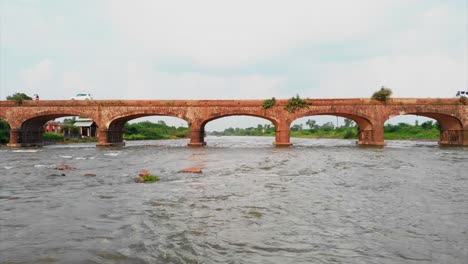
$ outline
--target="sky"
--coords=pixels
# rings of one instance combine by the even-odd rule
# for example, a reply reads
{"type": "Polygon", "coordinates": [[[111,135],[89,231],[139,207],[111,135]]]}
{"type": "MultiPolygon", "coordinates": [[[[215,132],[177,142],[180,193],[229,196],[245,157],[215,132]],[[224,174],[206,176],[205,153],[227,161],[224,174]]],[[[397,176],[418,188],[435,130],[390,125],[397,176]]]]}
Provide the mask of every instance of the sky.
{"type": "MultiPolygon", "coordinates": [[[[439,98],[454,97],[457,90],[468,90],[468,0],[288,0],[245,0],[227,1],[221,0],[173,1],[145,0],[0,0],[0,100],[16,92],[40,95],[41,99],[68,99],[78,93],[89,92],[96,99],[248,99],[289,98],[296,95],[306,98],[350,98],[369,97],[382,86],[393,89],[394,97],[425,97],[439,98]]],[[[268,123],[261,119],[244,117],[232,117],[211,121],[206,130],[234,126],[254,126],[258,123],[268,123]]],[[[177,125],[184,121],[176,120],[177,125]]]]}

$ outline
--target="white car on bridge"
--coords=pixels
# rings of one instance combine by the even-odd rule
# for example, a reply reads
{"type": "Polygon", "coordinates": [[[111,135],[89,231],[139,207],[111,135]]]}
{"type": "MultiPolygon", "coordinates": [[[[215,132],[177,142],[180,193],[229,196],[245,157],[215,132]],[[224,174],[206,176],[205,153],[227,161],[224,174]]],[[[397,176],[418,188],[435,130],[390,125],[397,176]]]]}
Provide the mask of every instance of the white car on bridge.
{"type": "Polygon", "coordinates": [[[90,93],[80,93],[70,99],[72,100],[91,100],[94,98],[92,98],[90,93]]]}

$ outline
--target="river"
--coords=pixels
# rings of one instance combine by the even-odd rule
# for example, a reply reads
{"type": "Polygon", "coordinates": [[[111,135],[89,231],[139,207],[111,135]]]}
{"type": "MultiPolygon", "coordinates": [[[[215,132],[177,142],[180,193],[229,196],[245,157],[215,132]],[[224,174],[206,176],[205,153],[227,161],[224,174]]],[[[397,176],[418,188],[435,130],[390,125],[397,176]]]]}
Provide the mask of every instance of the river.
{"type": "Polygon", "coordinates": [[[0,263],[357,263],[468,263],[468,151],[466,147],[447,148],[438,146],[435,142],[391,141],[383,148],[367,148],[356,146],[353,140],[313,139],[291,139],[295,146],[288,148],[274,148],[270,137],[207,137],[208,146],[201,148],[189,148],[186,140],[140,141],[128,142],[124,148],[96,148],[94,144],[51,145],[38,149],[11,149],[0,146],[0,263]],[[133,179],[142,168],[160,176],[161,180],[155,183],[135,183],[133,179]],[[177,173],[182,169],[195,166],[204,169],[202,174],[177,173]],[[73,170],[56,170],[58,164],[67,164],[77,168],[73,170]]]}

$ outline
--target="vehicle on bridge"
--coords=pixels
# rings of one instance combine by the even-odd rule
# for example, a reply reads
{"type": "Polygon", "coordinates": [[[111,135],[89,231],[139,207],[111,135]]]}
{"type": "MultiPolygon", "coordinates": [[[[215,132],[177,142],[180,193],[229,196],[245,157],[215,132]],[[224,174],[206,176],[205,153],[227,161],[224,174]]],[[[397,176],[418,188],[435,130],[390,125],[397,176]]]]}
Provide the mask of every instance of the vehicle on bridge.
{"type": "Polygon", "coordinates": [[[90,93],[80,93],[70,99],[72,100],[91,100],[94,98],[92,98],[90,93]]]}
{"type": "Polygon", "coordinates": [[[468,91],[457,91],[456,97],[460,97],[463,96],[468,97],[468,91]]]}

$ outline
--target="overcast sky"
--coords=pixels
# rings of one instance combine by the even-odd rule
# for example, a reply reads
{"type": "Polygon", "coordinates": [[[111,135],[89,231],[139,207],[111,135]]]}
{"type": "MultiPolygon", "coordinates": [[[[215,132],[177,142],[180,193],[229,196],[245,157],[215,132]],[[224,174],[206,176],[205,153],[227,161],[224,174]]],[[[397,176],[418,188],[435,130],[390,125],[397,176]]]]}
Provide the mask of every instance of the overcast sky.
{"type": "Polygon", "coordinates": [[[97,99],[246,99],[289,98],[295,95],[312,98],[345,98],[368,97],[382,86],[392,88],[395,97],[454,97],[456,90],[468,90],[468,29],[468,0],[283,0],[231,0],[164,1],[152,0],[125,1],[113,0],[0,0],[0,99],[19,91],[31,95],[38,93],[42,99],[68,99],[79,92],[89,92],[97,99]]]}

